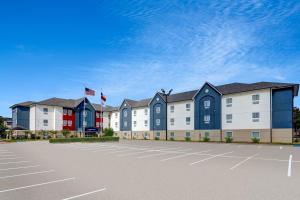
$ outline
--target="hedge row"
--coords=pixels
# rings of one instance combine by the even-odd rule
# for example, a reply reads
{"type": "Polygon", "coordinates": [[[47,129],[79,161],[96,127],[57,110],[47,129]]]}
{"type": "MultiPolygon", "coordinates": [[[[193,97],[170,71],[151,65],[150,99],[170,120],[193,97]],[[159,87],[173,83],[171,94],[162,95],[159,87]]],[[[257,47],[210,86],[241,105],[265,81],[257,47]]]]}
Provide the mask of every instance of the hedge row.
{"type": "Polygon", "coordinates": [[[78,138],[53,138],[49,139],[49,142],[52,143],[64,143],[81,142],[98,142],[115,141],[119,141],[119,137],[103,136],[105,137],[99,137],[101,138],[95,137],[78,138]]]}

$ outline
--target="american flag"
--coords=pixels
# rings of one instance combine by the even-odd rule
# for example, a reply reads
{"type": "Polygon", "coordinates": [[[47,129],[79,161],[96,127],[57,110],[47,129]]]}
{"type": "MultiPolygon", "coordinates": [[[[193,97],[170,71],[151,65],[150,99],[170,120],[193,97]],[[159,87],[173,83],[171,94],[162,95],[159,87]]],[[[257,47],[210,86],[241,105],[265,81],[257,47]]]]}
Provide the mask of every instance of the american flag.
{"type": "Polygon", "coordinates": [[[87,88],[85,88],[85,94],[91,96],[95,96],[95,91],[91,89],[87,88]]]}

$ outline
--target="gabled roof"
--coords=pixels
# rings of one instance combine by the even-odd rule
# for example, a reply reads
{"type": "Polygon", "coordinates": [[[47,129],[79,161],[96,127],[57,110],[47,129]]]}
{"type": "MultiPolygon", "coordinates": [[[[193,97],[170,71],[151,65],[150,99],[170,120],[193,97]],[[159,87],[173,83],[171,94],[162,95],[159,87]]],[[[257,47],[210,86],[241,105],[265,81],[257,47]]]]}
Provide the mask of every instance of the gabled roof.
{"type": "Polygon", "coordinates": [[[29,106],[36,102],[32,101],[25,101],[27,102],[23,102],[16,104],[13,105],[9,108],[13,108],[18,106],[29,107],[31,107],[29,106]]]}
{"type": "Polygon", "coordinates": [[[125,102],[131,107],[134,108],[144,107],[148,107],[148,105],[151,100],[149,97],[148,99],[136,100],[138,101],[129,99],[124,99],[124,100],[122,104],[125,102]]]}

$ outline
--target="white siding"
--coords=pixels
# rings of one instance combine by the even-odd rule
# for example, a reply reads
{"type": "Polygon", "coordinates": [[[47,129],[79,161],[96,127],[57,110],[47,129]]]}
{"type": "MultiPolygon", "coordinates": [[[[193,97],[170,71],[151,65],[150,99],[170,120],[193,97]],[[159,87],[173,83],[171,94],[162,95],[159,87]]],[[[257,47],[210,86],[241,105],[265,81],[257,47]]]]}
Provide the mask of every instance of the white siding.
{"type": "Polygon", "coordinates": [[[28,128],[32,131],[36,130],[35,129],[35,119],[36,121],[35,114],[36,108],[37,107],[33,106],[31,107],[30,108],[30,114],[29,112],[30,116],[30,128],[28,128]]]}
{"type": "Polygon", "coordinates": [[[269,88],[264,90],[260,90],[248,92],[240,93],[229,95],[224,95],[222,98],[222,129],[232,129],[230,130],[239,129],[270,129],[270,92],[269,88]],[[260,117],[259,122],[252,122],[252,112],[260,112],[260,117]],[[252,104],[252,95],[257,95],[258,93],[260,97],[259,104],[252,104]],[[232,107],[226,107],[226,98],[232,98],[232,107]],[[232,123],[226,123],[226,114],[232,114],[232,123]]]}
{"type": "Polygon", "coordinates": [[[108,128],[109,128],[109,122],[110,124],[109,120],[109,117],[110,113],[108,112],[103,112],[103,129],[108,128]]]}
{"type": "Polygon", "coordinates": [[[120,119],[120,115],[119,111],[114,111],[111,113],[110,120],[110,127],[113,128],[114,131],[120,131],[120,121],[119,123],[120,119]],[[116,125],[117,122],[117,127],[116,125]]]}
{"type": "Polygon", "coordinates": [[[140,108],[133,108],[132,111],[132,131],[149,131],[150,129],[150,111],[148,107],[144,107],[140,108]],[[147,115],[145,115],[145,109],[147,109],[147,115]],[[147,126],[145,126],[145,120],[147,120],[147,126]],[[136,121],[136,128],[134,125],[134,121],[136,121]],[[136,116],[134,116],[134,112],[136,112],[136,116]]]}
{"type": "Polygon", "coordinates": [[[54,123],[54,130],[61,131],[63,128],[63,108],[61,107],[54,107],[54,118],[55,116],[54,123]]]}
{"type": "Polygon", "coordinates": [[[182,101],[180,102],[168,103],[168,130],[194,130],[194,102],[192,101],[182,101]],[[190,125],[187,125],[186,122],[186,117],[190,117],[190,125]],[[188,112],[186,109],[186,104],[190,104],[190,109],[188,112]],[[174,119],[174,125],[171,125],[170,119],[174,119]],[[171,112],[171,106],[174,106],[174,112],[171,112]]]}

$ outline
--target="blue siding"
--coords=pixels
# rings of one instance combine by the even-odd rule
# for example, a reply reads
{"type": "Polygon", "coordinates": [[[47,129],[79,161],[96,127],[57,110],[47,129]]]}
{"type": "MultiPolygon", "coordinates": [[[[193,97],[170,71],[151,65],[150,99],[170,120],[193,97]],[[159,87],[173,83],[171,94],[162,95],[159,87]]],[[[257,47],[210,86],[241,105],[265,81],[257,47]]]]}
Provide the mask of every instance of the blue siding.
{"type": "Polygon", "coordinates": [[[292,122],[293,102],[293,92],[291,88],[286,89],[274,90],[273,89],[272,96],[272,127],[275,128],[292,128],[292,122]]]}
{"type": "Polygon", "coordinates": [[[132,112],[131,112],[132,110],[130,105],[125,101],[124,101],[121,106],[120,109],[120,131],[131,131],[132,117],[132,112]],[[123,124],[127,123],[127,126],[126,126],[123,124]],[[127,115],[124,114],[127,113],[127,115]]]}
{"type": "Polygon", "coordinates": [[[156,94],[151,103],[150,104],[150,130],[165,130],[166,128],[166,104],[165,102],[159,94],[156,94]],[[158,106],[160,109],[160,113],[158,113],[157,114],[156,109],[158,106]],[[157,126],[156,121],[158,118],[160,121],[160,125],[158,125],[157,126]]]}
{"type": "Polygon", "coordinates": [[[213,88],[208,84],[206,83],[201,89],[199,93],[196,95],[194,100],[195,112],[194,114],[195,118],[194,126],[195,130],[208,130],[221,129],[221,94],[219,93],[213,88]],[[204,123],[204,116],[209,114],[210,118],[210,123],[208,124],[204,123]],[[206,101],[207,100],[211,101],[210,102],[210,107],[208,108],[204,108],[204,101],[206,101]]]}
{"type": "Polygon", "coordinates": [[[14,108],[12,112],[13,124],[13,128],[18,127],[25,129],[29,129],[30,113],[30,108],[28,107],[18,106],[14,108]]]}
{"type": "MultiPolygon", "coordinates": [[[[87,113],[86,120],[87,124],[86,127],[95,127],[95,110],[89,101],[86,98],[86,104],[85,109],[87,113]]],[[[84,102],[81,102],[75,109],[75,118],[76,130],[81,131],[83,126],[83,116],[84,106],[84,102]]]]}

